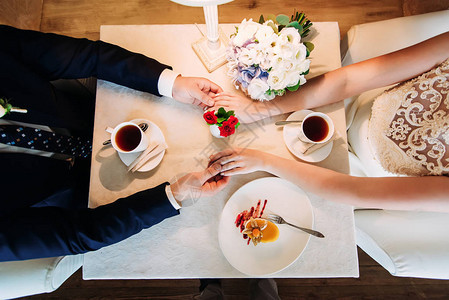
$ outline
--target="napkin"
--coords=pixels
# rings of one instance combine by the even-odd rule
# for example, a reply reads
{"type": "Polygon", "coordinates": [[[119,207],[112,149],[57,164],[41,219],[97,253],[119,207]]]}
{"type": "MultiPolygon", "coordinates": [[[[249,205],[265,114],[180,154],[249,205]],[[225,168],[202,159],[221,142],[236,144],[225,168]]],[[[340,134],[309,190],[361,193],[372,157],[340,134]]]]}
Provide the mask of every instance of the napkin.
{"type": "Polygon", "coordinates": [[[146,150],[141,153],[128,167],[128,171],[134,172],[141,168],[144,165],[150,160],[152,159],[167,148],[167,144],[164,142],[160,143],[155,141],[149,143],[149,145],[146,150]]]}
{"type": "Polygon", "coordinates": [[[299,142],[297,145],[297,150],[304,154],[305,155],[309,155],[314,152],[328,144],[332,141],[338,138],[338,136],[339,136],[337,131],[335,131],[333,135],[327,142],[323,143],[309,143],[299,140],[299,142]]]}

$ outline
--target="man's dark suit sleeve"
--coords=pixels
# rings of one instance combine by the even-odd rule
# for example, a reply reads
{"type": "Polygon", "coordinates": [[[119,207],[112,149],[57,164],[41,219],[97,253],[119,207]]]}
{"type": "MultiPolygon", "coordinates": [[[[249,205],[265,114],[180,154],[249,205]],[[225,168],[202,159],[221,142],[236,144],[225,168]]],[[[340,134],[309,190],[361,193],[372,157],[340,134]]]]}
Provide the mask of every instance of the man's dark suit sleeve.
{"type": "Polygon", "coordinates": [[[22,260],[40,257],[51,257],[70,254],[84,253],[88,251],[95,250],[118,242],[168,218],[178,214],[168,200],[165,191],[166,182],[152,189],[145,190],[125,198],[119,199],[115,202],[92,209],[83,209],[72,211],[54,207],[26,208],[18,210],[13,214],[0,218],[0,261],[22,260]]]}
{"type": "Polygon", "coordinates": [[[2,44],[0,51],[4,51],[23,61],[37,72],[49,80],[86,78],[92,76],[138,90],[151,93],[160,96],[157,85],[160,74],[165,69],[170,67],[146,56],[128,51],[118,46],[100,41],[92,41],[85,39],[79,39],[48,33],[34,31],[22,30],[0,24],[0,37],[2,44]]]}
{"type": "MultiPolygon", "coordinates": [[[[69,210],[53,207],[33,207],[21,208],[0,217],[0,261],[17,260],[82,253],[115,243],[178,213],[168,201],[163,185],[159,186],[116,201],[116,202],[93,209],[69,210]]],[[[11,61],[22,63],[24,69],[33,73],[33,88],[48,84],[50,80],[61,79],[85,78],[93,76],[135,89],[158,95],[157,83],[161,72],[169,67],[143,55],[130,52],[117,46],[99,41],[95,42],[84,39],[77,39],[53,34],[22,30],[0,24],[0,39],[2,43],[0,50],[2,57],[11,57],[11,61]]],[[[34,100],[30,82],[17,78],[17,86],[22,85],[29,93],[29,101],[34,100]]],[[[6,69],[2,78],[6,80],[10,71],[6,69]]]]}

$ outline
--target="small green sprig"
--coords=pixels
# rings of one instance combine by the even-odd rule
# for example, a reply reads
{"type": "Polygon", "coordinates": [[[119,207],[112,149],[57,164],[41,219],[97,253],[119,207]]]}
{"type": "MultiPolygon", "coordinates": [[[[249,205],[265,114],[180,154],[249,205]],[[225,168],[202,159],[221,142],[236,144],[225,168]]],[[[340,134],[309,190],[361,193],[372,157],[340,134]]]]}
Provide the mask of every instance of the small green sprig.
{"type": "Polygon", "coordinates": [[[7,99],[1,98],[0,99],[0,106],[2,106],[4,111],[3,114],[0,112],[0,117],[10,112],[12,108],[12,105],[9,103],[7,99]]]}
{"type": "MultiPolygon", "coordinates": [[[[235,116],[235,114],[233,110],[227,111],[222,107],[220,107],[217,112],[216,114],[217,118],[217,125],[220,126],[221,126],[223,122],[227,121],[231,116],[235,116]]],[[[240,124],[240,122],[238,122],[235,126],[236,130],[240,124]]]]}
{"type": "Polygon", "coordinates": [[[27,113],[27,111],[28,110],[15,107],[12,106],[12,104],[10,104],[8,99],[4,98],[0,98],[0,118],[9,113],[12,112],[27,113]]]}

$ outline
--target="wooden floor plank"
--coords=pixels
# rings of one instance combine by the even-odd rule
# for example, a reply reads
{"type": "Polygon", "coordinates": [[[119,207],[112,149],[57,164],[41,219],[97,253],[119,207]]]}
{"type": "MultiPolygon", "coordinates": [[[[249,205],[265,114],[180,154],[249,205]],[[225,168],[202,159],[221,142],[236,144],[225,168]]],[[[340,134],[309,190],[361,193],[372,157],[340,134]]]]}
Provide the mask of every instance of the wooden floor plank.
{"type": "Polygon", "coordinates": [[[24,29],[40,30],[40,26],[42,13],[43,0],[0,0],[0,24],[4,24],[14,26],[19,28],[24,29]]]}
{"type": "MultiPolygon", "coordinates": [[[[402,299],[408,298],[413,299],[446,299],[449,294],[449,280],[440,280],[394,277],[359,249],[359,257],[365,261],[371,260],[372,262],[360,265],[360,278],[332,278],[276,279],[281,298],[285,300],[292,299],[402,299]]],[[[90,280],[86,281],[82,280],[82,274],[79,270],[57,290],[50,294],[45,294],[28,297],[26,299],[93,299],[190,299],[198,292],[199,280],[195,279],[175,280],[90,280]]],[[[228,300],[239,299],[248,299],[248,279],[222,279],[223,290],[228,300]]]]}
{"type": "MultiPolygon", "coordinates": [[[[105,24],[167,24],[204,23],[204,17],[202,9],[183,6],[167,0],[154,0],[150,1],[130,0],[125,1],[115,0],[81,0],[77,1],[65,0],[45,0],[44,4],[41,31],[54,32],[77,37],[86,37],[94,39],[98,39],[100,25],[105,24]]],[[[380,0],[374,1],[350,0],[332,1],[314,0],[299,2],[295,0],[236,0],[230,3],[219,6],[219,21],[223,23],[236,23],[245,18],[251,18],[258,19],[260,14],[291,14],[295,9],[306,12],[312,21],[338,21],[343,35],[354,24],[388,19],[402,16],[402,0],[380,0]]]]}
{"type": "Polygon", "coordinates": [[[449,9],[449,0],[433,0],[429,1],[415,0],[403,0],[403,12],[404,16],[416,15],[419,14],[449,9]]]}

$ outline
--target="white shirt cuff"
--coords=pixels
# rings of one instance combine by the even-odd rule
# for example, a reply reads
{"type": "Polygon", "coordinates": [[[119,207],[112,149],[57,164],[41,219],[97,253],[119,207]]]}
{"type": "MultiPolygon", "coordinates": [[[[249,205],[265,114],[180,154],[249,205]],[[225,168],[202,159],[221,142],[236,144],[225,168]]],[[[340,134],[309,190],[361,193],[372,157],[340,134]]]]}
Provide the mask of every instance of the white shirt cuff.
{"type": "Polygon", "coordinates": [[[170,184],[166,185],[165,190],[167,196],[170,202],[175,209],[178,210],[181,208],[180,204],[178,203],[174,197],[172,192],[171,189],[170,184]]]}
{"type": "Polygon", "coordinates": [[[173,87],[175,80],[180,74],[169,69],[164,69],[160,75],[158,82],[158,90],[161,95],[164,96],[168,97],[173,98],[172,93],[173,87]]]}

